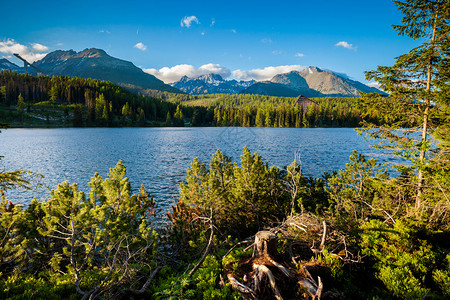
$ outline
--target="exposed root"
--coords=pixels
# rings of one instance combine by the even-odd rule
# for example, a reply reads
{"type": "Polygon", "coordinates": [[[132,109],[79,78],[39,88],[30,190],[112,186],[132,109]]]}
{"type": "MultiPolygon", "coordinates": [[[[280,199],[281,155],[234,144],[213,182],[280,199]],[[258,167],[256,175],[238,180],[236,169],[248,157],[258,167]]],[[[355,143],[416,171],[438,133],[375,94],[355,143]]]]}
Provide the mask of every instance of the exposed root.
{"type": "MultiPolygon", "coordinates": [[[[279,237],[271,231],[260,231],[255,236],[252,257],[240,261],[237,268],[231,273],[227,274],[228,279],[232,286],[236,290],[246,299],[300,299],[312,299],[341,299],[342,295],[325,289],[330,274],[328,269],[322,262],[315,260],[311,261],[312,257],[321,255],[326,245],[342,245],[332,226],[324,221],[319,221],[315,216],[307,215],[294,216],[277,228],[272,230],[284,236],[281,240],[287,240],[288,254],[279,254],[277,249],[279,237]],[[284,257],[290,258],[285,262],[284,257]],[[240,278],[241,282],[236,279],[240,278]]],[[[345,250],[345,240],[343,244],[345,250]]]]}
{"type": "Polygon", "coordinates": [[[276,281],[274,276],[270,270],[269,269],[269,268],[264,265],[260,265],[254,264],[253,267],[256,273],[255,276],[255,282],[258,278],[257,282],[259,287],[259,284],[262,280],[263,276],[261,275],[266,275],[269,280],[270,285],[277,300],[281,300],[283,299],[276,285],[276,281]]]}
{"type": "Polygon", "coordinates": [[[245,298],[253,299],[257,299],[256,297],[256,293],[250,288],[236,280],[233,275],[229,274],[227,274],[227,277],[232,287],[241,293],[241,295],[245,298]]]}

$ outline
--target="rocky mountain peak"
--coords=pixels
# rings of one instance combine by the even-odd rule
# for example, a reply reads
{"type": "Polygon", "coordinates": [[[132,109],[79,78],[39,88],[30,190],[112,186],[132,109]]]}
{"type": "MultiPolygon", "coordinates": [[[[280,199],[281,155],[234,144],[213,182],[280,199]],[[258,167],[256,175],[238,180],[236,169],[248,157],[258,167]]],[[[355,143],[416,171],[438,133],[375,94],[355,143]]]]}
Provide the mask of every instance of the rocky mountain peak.
{"type": "Polygon", "coordinates": [[[0,59],[0,70],[6,70],[17,71],[15,72],[20,71],[21,68],[17,65],[4,58],[2,59],[0,59]]]}
{"type": "Polygon", "coordinates": [[[202,75],[198,77],[197,76],[197,80],[201,80],[206,82],[209,83],[220,82],[224,81],[224,80],[221,75],[217,74],[209,73],[211,74],[202,75]]]}
{"type": "Polygon", "coordinates": [[[310,66],[306,68],[301,72],[298,74],[301,74],[303,76],[307,74],[312,74],[324,72],[323,70],[317,67],[314,66],[310,66]]]}
{"type": "Polygon", "coordinates": [[[234,94],[238,93],[253,83],[254,82],[248,82],[232,80],[224,80],[220,74],[209,73],[195,78],[188,78],[187,76],[183,76],[180,80],[171,84],[172,86],[177,88],[186,93],[193,94],[214,94],[219,93],[234,94]]]}
{"type": "Polygon", "coordinates": [[[71,49],[66,51],[62,50],[57,50],[50,53],[40,60],[35,62],[36,65],[44,64],[48,64],[57,62],[64,61],[71,58],[78,53],[71,49]]]}
{"type": "Polygon", "coordinates": [[[145,89],[151,89],[179,93],[180,91],[165,84],[154,76],[146,73],[140,68],[136,67],[133,63],[108,55],[104,50],[95,48],[88,48],[78,52],[72,50],[64,51],[60,50],[54,51],[48,54],[42,59],[34,64],[46,74],[51,75],[60,75],[96,79],[110,81],[117,84],[122,85],[134,90],[145,89]]]}
{"type": "Polygon", "coordinates": [[[190,78],[186,75],[184,75],[184,76],[180,78],[179,82],[186,82],[190,80],[190,78]]]}
{"type": "Polygon", "coordinates": [[[89,48],[79,52],[77,56],[84,57],[92,58],[99,57],[110,57],[104,50],[95,48],[89,48]]]}

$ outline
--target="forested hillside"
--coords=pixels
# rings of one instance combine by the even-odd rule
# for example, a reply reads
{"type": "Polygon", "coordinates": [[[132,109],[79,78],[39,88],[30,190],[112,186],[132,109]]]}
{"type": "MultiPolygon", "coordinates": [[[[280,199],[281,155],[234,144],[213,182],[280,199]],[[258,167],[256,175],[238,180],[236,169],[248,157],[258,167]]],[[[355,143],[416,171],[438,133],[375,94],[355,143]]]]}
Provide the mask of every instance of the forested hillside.
{"type": "MultiPolygon", "coordinates": [[[[199,114],[195,112],[199,107],[208,107],[208,113],[210,114],[213,107],[213,121],[215,126],[246,126],[269,127],[355,127],[359,126],[365,109],[360,104],[360,98],[331,97],[319,98],[311,98],[316,105],[310,105],[303,107],[297,103],[297,97],[280,97],[261,95],[240,94],[240,95],[225,94],[203,95],[194,95],[163,93],[155,93],[151,95],[161,98],[173,103],[182,105],[185,107],[194,107],[194,117],[193,124],[195,124],[196,118],[203,118],[199,114]]],[[[366,115],[365,119],[373,122],[377,124],[381,124],[385,122],[385,117],[375,112],[370,115],[366,115]]],[[[199,120],[203,122],[204,118],[199,120]]],[[[209,116],[207,120],[210,121],[209,116]]]]}
{"type": "MultiPolygon", "coordinates": [[[[290,127],[357,127],[361,121],[361,110],[358,106],[359,98],[314,98],[315,105],[304,107],[297,104],[296,98],[253,95],[236,95],[222,94],[193,96],[180,94],[147,92],[146,96],[134,94],[109,82],[96,80],[62,76],[33,76],[4,71],[0,73],[0,116],[3,121],[17,127],[76,126],[183,126],[229,126],[290,127]]],[[[375,114],[369,118],[377,123],[383,121],[375,114]]]]}
{"type": "Polygon", "coordinates": [[[168,115],[175,116],[177,105],[154,98],[136,95],[110,82],[97,80],[63,76],[35,76],[19,74],[14,72],[2,71],[0,75],[1,106],[0,113],[1,119],[16,126],[31,124],[43,119],[49,124],[56,123],[66,126],[132,126],[157,125],[165,122],[168,115]]]}

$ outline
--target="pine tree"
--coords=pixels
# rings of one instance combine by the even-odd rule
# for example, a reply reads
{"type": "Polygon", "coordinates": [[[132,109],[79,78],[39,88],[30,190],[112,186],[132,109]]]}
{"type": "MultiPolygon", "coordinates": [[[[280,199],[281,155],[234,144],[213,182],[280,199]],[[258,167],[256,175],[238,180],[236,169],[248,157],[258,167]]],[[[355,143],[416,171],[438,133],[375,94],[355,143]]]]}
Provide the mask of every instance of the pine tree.
{"type": "Polygon", "coordinates": [[[0,104],[3,103],[7,104],[6,103],[6,86],[1,86],[0,89],[0,104]]]}
{"type": "Polygon", "coordinates": [[[55,104],[58,99],[58,89],[56,85],[53,85],[50,90],[49,93],[49,101],[53,104],[55,104]]]}
{"type": "Polygon", "coordinates": [[[171,115],[169,111],[167,113],[165,124],[167,126],[171,126],[172,124],[171,115]]]}
{"type": "Polygon", "coordinates": [[[122,116],[127,117],[129,115],[130,111],[130,107],[128,102],[125,102],[127,103],[123,106],[121,111],[122,115],[122,116]]]}
{"type": "Polygon", "coordinates": [[[76,127],[82,127],[83,125],[83,108],[81,104],[78,104],[74,106],[73,117],[73,126],[76,127]]]}
{"type": "Polygon", "coordinates": [[[17,109],[21,115],[24,111],[27,105],[26,104],[23,97],[22,98],[22,94],[19,94],[17,101],[17,109]]]}
{"type": "Polygon", "coordinates": [[[255,119],[255,125],[258,127],[263,127],[264,125],[263,118],[263,114],[265,113],[263,113],[261,108],[259,108],[258,110],[257,108],[257,113],[255,119]]]}
{"type": "Polygon", "coordinates": [[[443,0],[406,0],[393,2],[403,14],[402,24],[393,26],[399,34],[414,39],[423,39],[423,43],[409,52],[398,57],[392,67],[380,66],[374,71],[366,72],[367,80],[375,80],[379,82],[382,89],[389,94],[388,98],[373,94],[366,95],[362,98],[366,116],[375,113],[383,117],[383,126],[376,128],[375,124],[365,122],[365,129],[371,137],[387,139],[388,143],[381,144],[380,147],[397,149],[395,153],[406,158],[411,161],[417,173],[417,188],[415,206],[415,215],[421,217],[423,209],[422,196],[424,185],[424,171],[427,166],[426,154],[431,148],[429,136],[436,124],[430,123],[430,117],[439,111],[442,78],[439,74],[439,68],[448,58],[448,52],[444,50],[449,41],[450,2],[443,0]],[[420,131],[420,138],[409,137],[414,130],[420,131]],[[408,127],[413,130],[403,130],[408,127]]]}
{"type": "Polygon", "coordinates": [[[174,126],[180,127],[184,126],[184,118],[180,105],[178,105],[176,109],[176,111],[174,115],[174,121],[173,119],[174,126]]]}
{"type": "Polygon", "coordinates": [[[137,114],[138,122],[139,126],[144,126],[145,124],[146,119],[145,117],[145,113],[143,109],[142,108],[138,108],[138,116],[137,114]]]}

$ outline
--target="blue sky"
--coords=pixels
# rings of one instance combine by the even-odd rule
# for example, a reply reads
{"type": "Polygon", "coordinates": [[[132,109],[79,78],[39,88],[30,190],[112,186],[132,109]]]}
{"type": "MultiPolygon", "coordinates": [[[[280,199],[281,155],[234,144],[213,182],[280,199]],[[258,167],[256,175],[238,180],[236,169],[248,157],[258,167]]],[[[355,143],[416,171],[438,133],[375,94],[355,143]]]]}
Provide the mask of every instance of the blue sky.
{"type": "Polygon", "coordinates": [[[39,59],[47,53],[58,49],[79,51],[92,47],[104,49],[112,56],[130,61],[167,82],[174,81],[183,75],[194,76],[214,72],[229,78],[267,80],[275,73],[299,69],[308,66],[315,66],[347,74],[350,78],[365,82],[364,71],[375,69],[379,65],[392,65],[395,57],[412,49],[419,42],[400,36],[389,25],[401,23],[401,15],[390,0],[365,1],[305,0],[287,1],[86,1],[62,1],[57,2],[51,1],[3,1],[0,22],[0,56],[19,64],[11,55],[12,51],[21,53],[31,60],[39,59]]]}

